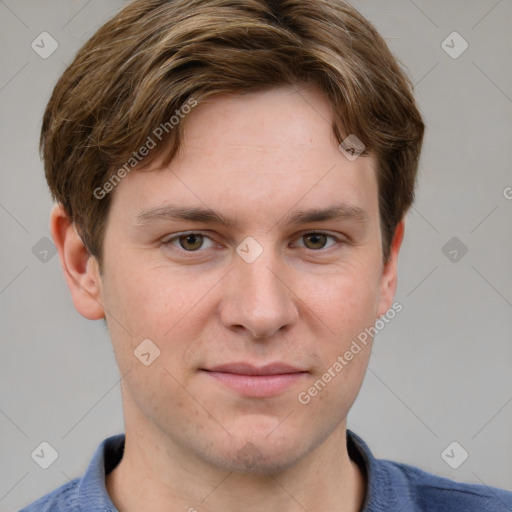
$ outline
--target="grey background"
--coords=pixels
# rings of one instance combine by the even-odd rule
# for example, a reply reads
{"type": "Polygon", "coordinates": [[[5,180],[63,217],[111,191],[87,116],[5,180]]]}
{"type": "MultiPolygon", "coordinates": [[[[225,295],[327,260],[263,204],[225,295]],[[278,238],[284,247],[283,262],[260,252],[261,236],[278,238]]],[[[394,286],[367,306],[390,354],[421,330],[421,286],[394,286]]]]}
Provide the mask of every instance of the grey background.
{"type": "MultiPolygon", "coordinates": [[[[512,131],[511,0],[422,0],[357,0],[352,3],[377,26],[412,77],[427,129],[416,204],[408,216],[406,236],[399,264],[399,286],[396,298],[404,309],[377,337],[365,383],[349,417],[348,426],[364,438],[378,457],[401,461],[456,480],[488,484],[512,490],[512,343],[512,202],[503,193],[512,185],[512,131]],[[469,457],[457,470],[449,467],[440,454],[454,440],[468,451],[469,457]],[[457,60],[449,56],[440,44],[453,31],[458,31],[470,46],[457,60]],[[453,263],[441,250],[454,235],[469,251],[453,263]]],[[[50,238],[48,219],[51,203],[37,149],[41,116],[55,82],[77,50],[103,22],[126,3],[120,0],[18,0],[0,0],[1,73],[0,77],[1,149],[0,223],[2,235],[0,270],[1,349],[0,370],[0,511],[11,512],[83,473],[97,445],[106,437],[123,431],[119,376],[104,324],[83,319],[75,310],[56,255],[48,254],[43,262],[44,237],[50,238]],[[43,441],[50,442],[60,456],[46,471],[32,461],[31,452],[43,441]],[[45,30],[57,40],[60,47],[45,60],[31,48],[31,42],[45,30]]]]}

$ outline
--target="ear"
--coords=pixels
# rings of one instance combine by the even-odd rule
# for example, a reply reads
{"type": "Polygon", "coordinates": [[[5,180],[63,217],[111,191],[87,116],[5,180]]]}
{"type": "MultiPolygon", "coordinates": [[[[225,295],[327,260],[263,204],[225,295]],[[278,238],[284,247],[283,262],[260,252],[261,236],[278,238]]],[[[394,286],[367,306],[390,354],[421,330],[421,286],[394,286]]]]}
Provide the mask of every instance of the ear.
{"type": "Polygon", "coordinates": [[[78,234],[74,225],[71,221],[60,202],[53,207],[50,216],[50,225],[53,240],[58,250],[61,266],[71,293],[73,302],[77,311],[84,317],[91,320],[96,320],[106,317],[101,302],[101,281],[98,264],[96,258],[90,254],[78,234]]]}
{"type": "Polygon", "coordinates": [[[403,240],[405,228],[405,219],[403,218],[397,226],[393,238],[390,249],[390,255],[388,261],[384,266],[381,278],[380,295],[377,314],[379,318],[385,314],[388,309],[392,306],[392,302],[394,298],[397,286],[397,268],[399,251],[403,240]]]}

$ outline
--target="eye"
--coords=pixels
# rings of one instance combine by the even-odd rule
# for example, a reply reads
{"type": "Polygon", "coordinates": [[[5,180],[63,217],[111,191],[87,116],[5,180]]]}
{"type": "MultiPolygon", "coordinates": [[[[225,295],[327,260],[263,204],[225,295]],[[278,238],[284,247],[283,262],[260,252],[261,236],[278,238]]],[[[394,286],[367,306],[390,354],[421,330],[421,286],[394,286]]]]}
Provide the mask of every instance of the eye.
{"type": "Polygon", "coordinates": [[[326,248],[325,245],[328,238],[334,240],[334,244],[330,245],[330,247],[340,241],[337,237],[323,232],[310,232],[312,233],[307,233],[301,236],[298,240],[304,240],[306,241],[305,245],[307,249],[309,249],[317,251],[326,248]]]}
{"type": "MultiPolygon", "coordinates": [[[[189,233],[182,233],[163,241],[163,245],[168,246],[173,246],[186,252],[200,252],[199,249],[205,249],[212,248],[214,243],[211,238],[204,234],[196,232],[191,232],[189,233]],[[210,241],[210,247],[204,247],[205,239],[210,241]],[[175,243],[180,243],[178,248],[175,243]]],[[[315,251],[317,251],[331,247],[337,243],[341,242],[341,240],[334,236],[323,232],[311,232],[303,235],[298,239],[306,241],[303,247],[315,251]],[[329,238],[334,241],[330,246],[325,246],[329,238]]]]}
{"type": "Polygon", "coordinates": [[[173,237],[162,242],[165,245],[175,245],[174,242],[178,242],[182,249],[188,252],[197,252],[203,245],[205,239],[212,241],[209,237],[203,234],[199,233],[185,233],[173,237]]]}

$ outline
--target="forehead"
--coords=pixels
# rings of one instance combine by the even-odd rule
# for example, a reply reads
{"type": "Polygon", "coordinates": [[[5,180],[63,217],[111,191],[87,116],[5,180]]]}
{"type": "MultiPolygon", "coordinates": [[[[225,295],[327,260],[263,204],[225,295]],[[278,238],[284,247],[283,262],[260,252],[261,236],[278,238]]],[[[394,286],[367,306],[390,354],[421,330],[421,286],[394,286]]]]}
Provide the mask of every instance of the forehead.
{"type": "Polygon", "coordinates": [[[112,207],[135,221],[145,211],[166,203],[213,210],[238,219],[262,219],[266,216],[280,217],[292,211],[342,203],[351,208],[363,210],[370,218],[377,213],[377,186],[373,157],[361,157],[351,162],[338,150],[338,143],[332,131],[332,115],[330,107],[320,91],[314,88],[281,87],[258,93],[216,96],[197,106],[187,115],[184,127],[184,137],[180,151],[167,167],[132,172],[123,179],[114,192],[112,207]]]}

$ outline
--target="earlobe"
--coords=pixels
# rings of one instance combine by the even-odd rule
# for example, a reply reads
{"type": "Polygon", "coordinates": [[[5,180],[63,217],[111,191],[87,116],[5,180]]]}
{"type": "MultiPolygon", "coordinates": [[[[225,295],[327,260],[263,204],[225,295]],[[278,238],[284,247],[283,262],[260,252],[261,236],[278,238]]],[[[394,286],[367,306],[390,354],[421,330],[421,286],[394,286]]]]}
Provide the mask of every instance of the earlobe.
{"type": "Polygon", "coordinates": [[[405,219],[402,219],[396,228],[390,249],[390,255],[388,260],[384,267],[381,279],[381,284],[380,297],[377,315],[378,318],[384,315],[392,305],[397,286],[397,268],[399,251],[403,240],[405,229],[405,219]]]}
{"type": "Polygon", "coordinates": [[[90,254],[78,234],[74,225],[71,221],[60,202],[53,207],[50,216],[50,225],[53,240],[58,250],[62,270],[71,293],[73,302],[77,311],[84,317],[91,320],[97,320],[105,317],[101,299],[101,281],[97,259],[90,254]]]}

